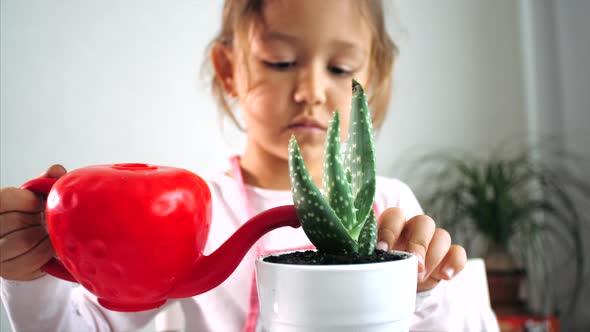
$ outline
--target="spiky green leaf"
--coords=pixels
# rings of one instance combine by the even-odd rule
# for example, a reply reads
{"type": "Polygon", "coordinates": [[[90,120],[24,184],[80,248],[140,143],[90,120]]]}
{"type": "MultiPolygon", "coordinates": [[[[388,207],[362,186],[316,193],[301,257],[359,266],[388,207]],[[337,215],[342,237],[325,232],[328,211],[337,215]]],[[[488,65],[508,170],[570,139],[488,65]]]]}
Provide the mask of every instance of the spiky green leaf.
{"type": "Polygon", "coordinates": [[[359,246],[359,254],[364,255],[369,255],[374,252],[377,238],[377,224],[375,216],[373,211],[371,210],[370,214],[361,230],[358,242],[359,246]]]}
{"type": "Polygon", "coordinates": [[[376,169],[374,145],[373,131],[369,108],[363,88],[357,81],[353,80],[352,86],[353,90],[349,130],[344,162],[345,169],[349,169],[351,174],[352,194],[354,198],[354,203],[357,210],[356,217],[356,221],[362,225],[370,213],[375,196],[375,187],[376,169]]]}
{"type": "MultiPolygon", "coordinates": [[[[356,222],[356,214],[350,185],[343,167],[340,148],[340,121],[338,112],[334,112],[327,134],[324,157],[323,170],[323,189],[328,202],[333,209],[345,228],[350,232],[355,226],[356,222]]],[[[351,234],[352,239],[357,240],[358,235],[351,234]]]]}
{"type": "Polygon", "coordinates": [[[291,188],[293,199],[297,214],[303,229],[310,241],[321,251],[334,253],[349,252],[347,253],[358,252],[358,245],[350,236],[333,209],[324,198],[310,176],[302,157],[298,144],[294,136],[292,136],[289,145],[289,161],[291,188]]]}

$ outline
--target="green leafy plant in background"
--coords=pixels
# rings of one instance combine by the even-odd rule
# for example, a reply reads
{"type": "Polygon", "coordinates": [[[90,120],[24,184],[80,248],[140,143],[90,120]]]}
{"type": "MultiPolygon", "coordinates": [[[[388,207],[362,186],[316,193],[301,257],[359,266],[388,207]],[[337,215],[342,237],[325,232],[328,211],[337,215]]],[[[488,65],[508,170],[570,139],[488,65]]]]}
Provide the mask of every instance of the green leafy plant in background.
{"type": "Polygon", "coordinates": [[[514,259],[513,263],[525,270],[529,279],[534,278],[535,289],[529,284],[529,296],[537,296],[537,309],[531,309],[541,313],[556,313],[556,274],[567,266],[575,269],[575,278],[565,298],[570,300],[570,307],[574,304],[583,279],[584,263],[580,225],[581,219],[574,203],[574,196],[590,198],[590,188],[575,179],[573,174],[563,169],[555,169],[532,157],[530,151],[502,157],[478,158],[471,155],[458,156],[453,154],[437,153],[419,159],[419,166],[414,165],[411,171],[420,174],[424,192],[420,195],[426,212],[437,220],[440,226],[450,232],[453,238],[468,249],[480,247],[482,243],[487,244],[487,250],[483,255],[488,266],[490,257],[505,253],[514,259]]]}
{"type": "Polygon", "coordinates": [[[372,208],[375,195],[376,173],[373,132],[369,109],[362,85],[353,80],[352,87],[353,93],[352,98],[349,130],[345,148],[341,150],[340,137],[340,121],[338,111],[334,112],[327,134],[323,166],[322,192],[314,183],[305,165],[296,139],[291,137],[289,148],[289,163],[291,182],[291,189],[298,217],[307,236],[319,251],[336,254],[357,253],[361,255],[369,255],[374,252],[377,234],[376,221],[372,208]]]}

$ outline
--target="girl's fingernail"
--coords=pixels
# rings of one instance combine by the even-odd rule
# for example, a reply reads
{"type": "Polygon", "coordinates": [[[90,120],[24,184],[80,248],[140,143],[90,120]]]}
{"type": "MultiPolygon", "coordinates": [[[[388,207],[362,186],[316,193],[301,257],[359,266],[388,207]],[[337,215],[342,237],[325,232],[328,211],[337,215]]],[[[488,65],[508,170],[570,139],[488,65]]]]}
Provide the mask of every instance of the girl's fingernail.
{"type": "Polygon", "coordinates": [[[388,251],[388,245],[387,243],[383,241],[379,241],[376,246],[377,249],[384,251],[388,251]]]}
{"type": "Polygon", "coordinates": [[[455,269],[452,267],[448,267],[444,269],[444,273],[450,280],[455,274],[455,269]]]}

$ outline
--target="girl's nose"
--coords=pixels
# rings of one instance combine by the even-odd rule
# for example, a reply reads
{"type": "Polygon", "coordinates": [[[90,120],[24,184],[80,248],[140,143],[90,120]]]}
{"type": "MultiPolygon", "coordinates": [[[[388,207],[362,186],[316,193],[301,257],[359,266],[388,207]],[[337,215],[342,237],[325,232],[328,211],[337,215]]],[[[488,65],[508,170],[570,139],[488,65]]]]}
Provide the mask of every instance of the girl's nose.
{"type": "Polygon", "coordinates": [[[298,77],[294,94],[294,99],[296,103],[307,103],[311,105],[319,105],[326,102],[326,97],[327,79],[326,75],[319,66],[310,65],[306,68],[302,68],[298,77]]]}

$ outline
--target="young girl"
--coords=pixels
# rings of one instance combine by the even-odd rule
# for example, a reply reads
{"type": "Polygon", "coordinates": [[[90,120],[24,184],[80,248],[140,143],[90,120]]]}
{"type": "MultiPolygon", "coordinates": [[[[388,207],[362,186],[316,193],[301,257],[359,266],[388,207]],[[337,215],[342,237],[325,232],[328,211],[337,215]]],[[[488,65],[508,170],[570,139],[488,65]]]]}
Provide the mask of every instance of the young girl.
{"type": "MultiPolygon", "coordinates": [[[[254,214],[275,206],[292,203],[288,175],[288,140],[292,133],[296,136],[306,163],[315,182],[321,186],[323,147],[329,120],[334,110],[341,110],[342,132],[347,133],[352,77],[361,82],[369,94],[375,128],[379,128],[384,118],[391,90],[391,72],[397,49],[386,32],[380,1],[349,0],[297,1],[227,0],[223,12],[222,30],[210,47],[210,57],[214,70],[213,89],[224,112],[237,122],[230,104],[238,102],[247,140],[242,156],[233,158],[229,171],[208,180],[213,197],[213,220],[207,251],[213,251],[254,214]]],[[[136,313],[111,312],[98,305],[93,295],[80,287],[72,288],[68,283],[44,274],[39,268],[54,254],[42,224],[42,202],[29,191],[5,187],[1,193],[1,254],[2,298],[14,328],[25,331],[49,331],[130,330],[140,328],[158,313],[160,309],[136,313]]],[[[453,293],[450,280],[463,269],[466,259],[464,248],[452,244],[448,232],[436,228],[433,220],[423,214],[411,190],[397,179],[378,178],[376,204],[380,211],[378,248],[407,250],[419,258],[418,295],[412,330],[497,330],[495,320],[488,304],[465,311],[466,297],[460,293],[453,293]]],[[[219,287],[196,297],[179,300],[185,315],[186,331],[255,331],[257,319],[257,304],[253,281],[254,261],[257,254],[288,249],[307,248],[311,245],[302,230],[285,228],[268,233],[246,256],[235,272],[219,287]]],[[[59,177],[66,172],[61,166],[52,166],[44,176],[59,177]]]]}

